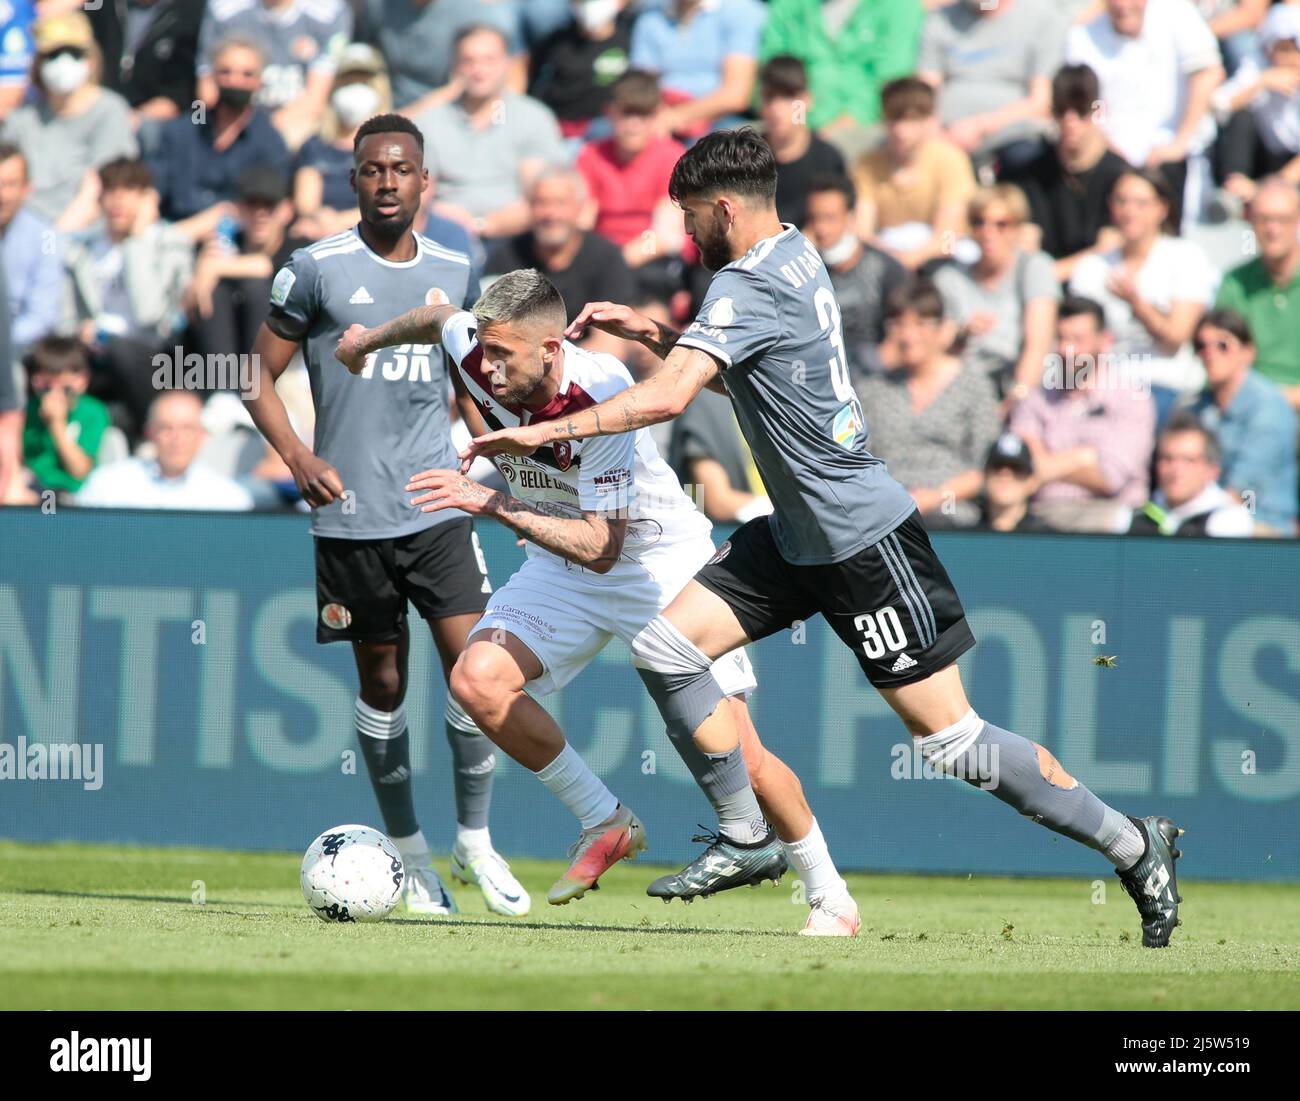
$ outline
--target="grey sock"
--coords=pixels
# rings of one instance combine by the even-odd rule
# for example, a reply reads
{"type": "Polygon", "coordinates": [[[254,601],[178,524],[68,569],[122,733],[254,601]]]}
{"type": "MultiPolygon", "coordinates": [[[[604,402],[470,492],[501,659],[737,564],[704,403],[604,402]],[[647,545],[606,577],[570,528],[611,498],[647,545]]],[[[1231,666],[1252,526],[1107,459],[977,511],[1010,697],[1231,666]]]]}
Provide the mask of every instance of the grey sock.
{"type": "Polygon", "coordinates": [[[1102,802],[1087,788],[1067,773],[1053,755],[1043,747],[1016,734],[986,722],[972,744],[951,763],[947,770],[971,784],[983,788],[1034,821],[1056,832],[1105,853],[1128,823],[1125,816],[1102,802]]]}
{"type": "Polygon", "coordinates": [[[409,756],[409,738],[403,712],[387,713],[370,709],[358,699],[356,720],[359,742],[387,834],[394,837],[407,837],[420,831],[414,811],[409,756]],[[391,732],[396,725],[397,733],[391,732]]]}
{"type": "Polygon", "coordinates": [[[452,754],[455,795],[458,824],[467,829],[479,829],[487,827],[495,767],[495,747],[487,737],[476,730],[472,732],[459,729],[448,722],[445,727],[452,754]]]}

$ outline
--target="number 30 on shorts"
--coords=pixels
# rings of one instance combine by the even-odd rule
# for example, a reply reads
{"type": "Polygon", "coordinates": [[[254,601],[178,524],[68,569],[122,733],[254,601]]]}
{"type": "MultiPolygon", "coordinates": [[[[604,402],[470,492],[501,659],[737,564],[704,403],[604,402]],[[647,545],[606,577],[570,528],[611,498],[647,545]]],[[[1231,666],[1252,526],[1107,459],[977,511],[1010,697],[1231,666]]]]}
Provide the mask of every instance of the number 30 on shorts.
{"type": "Polygon", "coordinates": [[[864,637],[863,648],[866,657],[873,660],[878,659],[888,652],[901,651],[906,647],[907,643],[899,617],[894,608],[887,606],[873,613],[865,613],[858,616],[853,620],[854,629],[863,633],[864,637]]]}

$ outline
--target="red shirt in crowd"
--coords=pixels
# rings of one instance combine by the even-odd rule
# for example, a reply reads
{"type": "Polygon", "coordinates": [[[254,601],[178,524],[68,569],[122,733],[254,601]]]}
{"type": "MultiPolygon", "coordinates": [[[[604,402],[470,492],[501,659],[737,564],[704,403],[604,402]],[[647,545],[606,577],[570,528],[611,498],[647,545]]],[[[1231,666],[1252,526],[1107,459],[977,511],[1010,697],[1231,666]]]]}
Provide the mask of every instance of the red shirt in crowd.
{"type": "Polygon", "coordinates": [[[642,151],[629,162],[620,159],[613,137],[589,143],[581,149],[576,162],[598,207],[595,232],[621,247],[651,228],[654,209],[668,195],[668,183],[674,166],[686,149],[679,142],[667,137],[653,138],[642,151]]]}

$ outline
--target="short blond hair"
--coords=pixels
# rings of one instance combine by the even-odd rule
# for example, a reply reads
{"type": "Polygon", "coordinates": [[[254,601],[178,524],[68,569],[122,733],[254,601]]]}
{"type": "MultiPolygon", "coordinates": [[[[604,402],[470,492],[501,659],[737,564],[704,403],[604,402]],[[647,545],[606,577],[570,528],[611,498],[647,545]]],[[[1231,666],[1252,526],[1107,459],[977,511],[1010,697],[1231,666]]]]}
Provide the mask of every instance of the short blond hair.
{"type": "Polygon", "coordinates": [[[997,205],[1004,206],[1013,220],[1018,224],[1023,224],[1030,220],[1031,213],[1028,201],[1024,193],[1018,186],[1008,183],[999,183],[995,185],[977,188],[968,202],[967,216],[969,222],[974,223],[991,207],[997,205]]]}

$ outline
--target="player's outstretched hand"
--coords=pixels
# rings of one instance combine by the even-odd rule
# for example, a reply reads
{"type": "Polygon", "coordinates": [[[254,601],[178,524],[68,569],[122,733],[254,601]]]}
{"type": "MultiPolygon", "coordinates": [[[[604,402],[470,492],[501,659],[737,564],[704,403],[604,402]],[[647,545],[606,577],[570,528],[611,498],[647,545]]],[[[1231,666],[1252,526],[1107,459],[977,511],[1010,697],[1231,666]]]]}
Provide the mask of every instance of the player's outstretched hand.
{"type": "Polygon", "coordinates": [[[519,426],[489,433],[474,439],[460,452],[461,472],[467,474],[475,458],[506,454],[517,456],[531,455],[545,441],[539,430],[545,426],[519,426]]]}
{"type": "Polygon", "coordinates": [[[321,507],[343,497],[345,491],[340,475],[329,463],[309,451],[288,463],[300,493],[311,507],[321,507]]]}
{"type": "Polygon", "coordinates": [[[587,303],[565,332],[567,338],[577,340],[588,327],[593,327],[623,339],[638,341],[644,339],[656,339],[660,332],[654,321],[625,305],[604,301],[587,303]]]}
{"type": "Polygon", "coordinates": [[[407,492],[421,492],[420,496],[413,498],[410,503],[412,507],[420,507],[422,512],[434,512],[449,508],[460,509],[472,515],[481,515],[486,512],[495,495],[494,491],[453,470],[435,468],[412,475],[405,488],[407,492]]]}
{"type": "Polygon", "coordinates": [[[360,374],[365,365],[366,354],[363,341],[368,331],[367,327],[360,324],[352,324],[340,339],[335,350],[335,357],[354,375],[360,374]]]}

